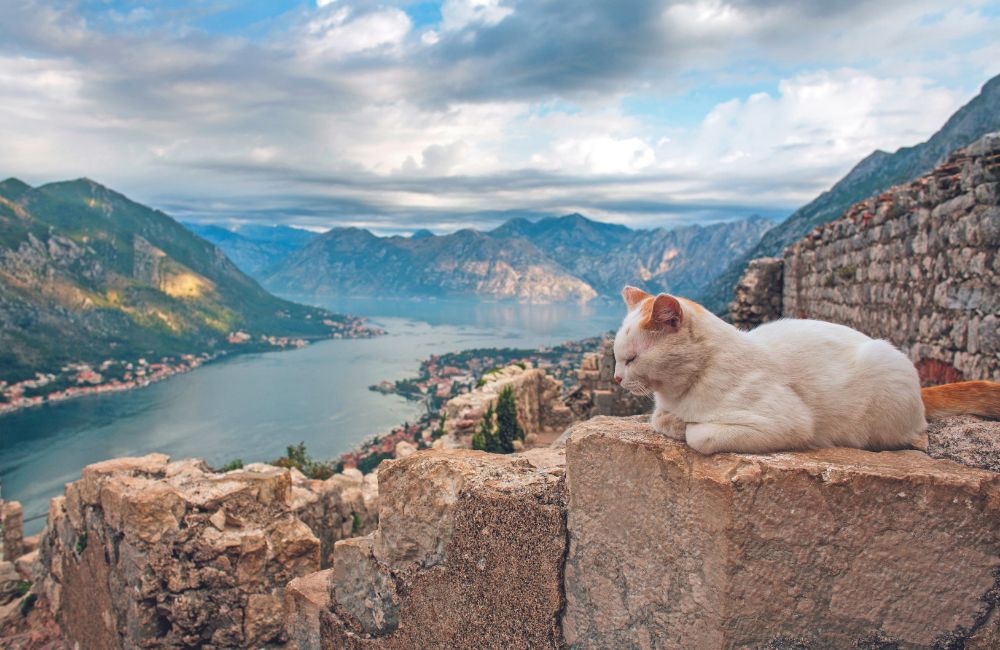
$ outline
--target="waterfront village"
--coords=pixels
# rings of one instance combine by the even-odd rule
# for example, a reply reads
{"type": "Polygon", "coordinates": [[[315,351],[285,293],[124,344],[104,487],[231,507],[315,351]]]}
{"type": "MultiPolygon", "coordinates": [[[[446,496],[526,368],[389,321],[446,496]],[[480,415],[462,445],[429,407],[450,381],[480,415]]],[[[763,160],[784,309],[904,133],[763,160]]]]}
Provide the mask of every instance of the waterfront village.
{"type": "Polygon", "coordinates": [[[404,441],[413,444],[419,449],[429,447],[443,432],[440,411],[445,402],[458,395],[469,392],[484,382],[484,377],[510,364],[529,365],[544,369],[548,375],[562,382],[564,395],[570,393],[576,386],[578,369],[585,354],[598,350],[604,337],[598,336],[535,349],[491,348],[472,349],[432,356],[420,363],[418,376],[393,382],[385,381],[368,388],[386,394],[397,394],[409,399],[424,402],[425,410],[416,422],[399,425],[386,434],[376,434],[340,457],[335,466],[337,472],[347,467],[355,467],[366,473],[377,467],[381,460],[393,457],[397,444],[404,441]]]}
{"type": "MultiPolygon", "coordinates": [[[[228,354],[266,351],[306,347],[311,341],[306,339],[262,334],[256,338],[244,331],[234,331],[226,337],[228,348],[209,353],[164,356],[154,360],[142,359],[108,359],[96,364],[78,362],[65,365],[58,372],[38,373],[32,378],[10,383],[0,380],[0,415],[24,408],[57,402],[81,396],[116,392],[144,387],[172,376],[192,370],[228,354]]],[[[336,339],[351,338],[366,338],[383,334],[384,330],[367,326],[362,318],[348,317],[342,321],[324,320],[323,324],[331,328],[326,338],[336,339]]]]}

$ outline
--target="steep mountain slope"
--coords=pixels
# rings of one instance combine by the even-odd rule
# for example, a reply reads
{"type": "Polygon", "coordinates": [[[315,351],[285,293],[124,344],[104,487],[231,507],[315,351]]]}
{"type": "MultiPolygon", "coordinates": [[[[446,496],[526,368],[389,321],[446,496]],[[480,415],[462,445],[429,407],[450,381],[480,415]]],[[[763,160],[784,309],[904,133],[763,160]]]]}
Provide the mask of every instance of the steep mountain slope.
{"type": "Polygon", "coordinates": [[[594,221],[577,214],[531,221],[514,218],[486,234],[467,229],[448,235],[380,238],[365,230],[344,228],[332,230],[278,264],[264,282],[269,289],[290,294],[364,296],[471,296],[541,302],[591,299],[597,295],[615,296],[626,283],[638,284],[650,290],[686,292],[700,286],[730,259],[754,246],[771,223],[757,216],[741,221],[673,229],[633,230],[625,226],[594,221]]]}
{"type": "Polygon", "coordinates": [[[323,319],[347,320],[324,311],[298,305],[273,297],[235,267],[218,248],[200,238],[163,213],[141,205],[88,179],[54,183],[35,188],[13,178],[0,183],[0,379],[10,380],[32,375],[36,371],[52,371],[69,362],[211,351],[225,346],[226,333],[244,329],[255,336],[263,334],[317,337],[330,333],[323,319]]]}
{"type": "Polygon", "coordinates": [[[266,275],[266,271],[288,255],[304,247],[316,237],[316,233],[285,226],[262,226],[249,224],[237,226],[231,229],[212,224],[183,223],[194,233],[218,246],[237,267],[255,279],[259,280],[266,275]]]}
{"type": "Polygon", "coordinates": [[[285,259],[265,281],[265,285],[274,291],[319,296],[473,296],[543,302],[590,299],[596,294],[586,283],[572,276],[524,238],[495,238],[473,230],[462,230],[450,235],[410,238],[396,236],[380,238],[365,230],[354,228],[336,228],[322,235],[305,248],[285,259]]]}
{"type": "Polygon", "coordinates": [[[757,245],[744,255],[736,259],[696,297],[716,312],[722,313],[731,299],[733,288],[741,276],[749,260],[757,257],[778,255],[784,248],[807,234],[815,227],[834,220],[854,203],[898,184],[908,182],[928,172],[945,160],[950,152],[969,144],[986,134],[1000,129],[1000,75],[988,81],[977,96],[960,109],[927,141],[912,147],[904,147],[891,154],[881,151],[875,151],[856,165],[849,173],[829,190],[798,210],[766,234],[757,245]]]}

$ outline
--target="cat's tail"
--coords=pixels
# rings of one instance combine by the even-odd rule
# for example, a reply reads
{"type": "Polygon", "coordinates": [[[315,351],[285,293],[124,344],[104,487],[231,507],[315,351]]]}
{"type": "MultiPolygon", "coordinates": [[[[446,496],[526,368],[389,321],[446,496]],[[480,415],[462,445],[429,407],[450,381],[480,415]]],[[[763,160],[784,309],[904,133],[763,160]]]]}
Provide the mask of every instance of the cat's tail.
{"type": "Polygon", "coordinates": [[[966,381],[925,388],[920,391],[927,420],[951,415],[966,414],[1000,419],[1000,383],[988,381],[966,381]]]}

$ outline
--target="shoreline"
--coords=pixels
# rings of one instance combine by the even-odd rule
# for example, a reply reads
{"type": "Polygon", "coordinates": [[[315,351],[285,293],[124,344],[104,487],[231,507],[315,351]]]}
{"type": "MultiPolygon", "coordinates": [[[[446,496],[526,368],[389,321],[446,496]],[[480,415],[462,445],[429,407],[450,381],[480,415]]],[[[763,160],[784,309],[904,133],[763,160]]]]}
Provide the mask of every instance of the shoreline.
{"type": "Polygon", "coordinates": [[[189,353],[167,357],[151,363],[144,358],[134,360],[120,359],[109,359],[95,366],[84,362],[69,363],[57,374],[36,372],[36,377],[12,384],[0,381],[0,392],[8,401],[0,402],[0,418],[25,410],[82,398],[141,389],[178,375],[186,374],[208,364],[247,354],[277,352],[303,348],[322,341],[373,338],[387,333],[379,327],[365,327],[366,318],[351,317],[344,329],[331,332],[329,336],[311,338],[277,336],[262,334],[256,342],[244,332],[231,333],[227,338],[230,347],[212,353],[204,352],[197,355],[189,353]],[[32,390],[51,384],[60,385],[67,384],[63,388],[36,395],[24,396],[24,390],[32,390]],[[103,374],[116,365],[125,374],[105,382],[103,374]]]}

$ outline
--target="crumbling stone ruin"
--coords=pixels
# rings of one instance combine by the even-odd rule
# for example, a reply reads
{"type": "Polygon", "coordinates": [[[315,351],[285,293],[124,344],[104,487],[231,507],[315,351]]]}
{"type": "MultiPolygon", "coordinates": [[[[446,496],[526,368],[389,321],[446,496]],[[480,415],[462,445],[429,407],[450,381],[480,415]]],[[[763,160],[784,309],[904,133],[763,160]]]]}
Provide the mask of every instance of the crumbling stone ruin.
{"type": "MultiPolygon", "coordinates": [[[[336,542],[333,568],[295,579],[286,591],[289,633],[299,648],[516,647],[705,647],[944,647],[995,648],[1000,641],[1000,612],[996,596],[1000,571],[1000,474],[909,451],[876,453],[847,449],[765,455],[722,454],[706,457],[652,431],[643,418],[597,418],[575,425],[562,448],[502,456],[462,450],[429,450],[382,465],[379,526],[370,536],[336,542]]],[[[999,437],[1000,425],[983,422],[999,437]]]]}
{"type": "Polygon", "coordinates": [[[444,404],[442,412],[445,416],[445,437],[437,443],[438,447],[471,448],[471,437],[478,428],[483,415],[491,405],[495,407],[501,391],[508,386],[512,387],[518,412],[518,419],[527,436],[526,441],[530,445],[547,444],[553,440],[574,421],[573,412],[564,404],[561,396],[562,386],[560,382],[546,374],[543,369],[513,364],[483,376],[483,384],[471,392],[456,396],[444,404]]]}
{"type": "Polygon", "coordinates": [[[284,587],[294,578],[322,569],[335,541],[374,529],[377,484],[353,470],[324,481],[309,481],[296,471],[258,464],[229,473],[215,473],[198,460],[171,461],[160,453],[137,458],[122,458],[86,466],[80,480],[67,484],[64,496],[51,500],[46,530],[35,567],[37,593],[45,596],[67,639],[88,648],[260,647],[284,644],[284,587]]]}
{"type": "Polygon", "coordinates": [[[766,257],[755,259],[750,261],[744,275],[735,288],[734,302],[730,306],[730,320],[738,328],[749,330],[763,323],[778,319],[782,314],[782,297],[784,261],[780,258],[766,257]]]}
{"type": "Polygon", "coordinates": [[[12,562],[21,556],[23,552],[23,513],[21,504],[15,501],[5,501],[0,498],[0,562],[12,562]]]}
{"type": "Polygon", "coordinates": [[[567,402],[579,420],[599,415],[610,415],[623,416],[651,412],[653,402],[648,398],[635,396],[621,388],[613,381],[615,362],[612,339],[605,339],[598,351],[585,355],[577,374],[579,385],[576,391],[568,396],[567,402]]]}
{"type": "Polygon", "coordinates": [[[781,283],[766,279],[777,273],[777,262],[751,263],[731,307],[732,322],[748,327],[779,317],[814,318],[850,325],[869,335],[891,341],[909,355],[927,383],[934,384],[963,379],[1000,379],[1000,138],[1000,134],[990,134],[954,154],[947,161],[923,177],[852,206],[842,217],[819,228],[784,251],[781,283]],[[781,311],[772,308],[780,296],[781,311]]]}

